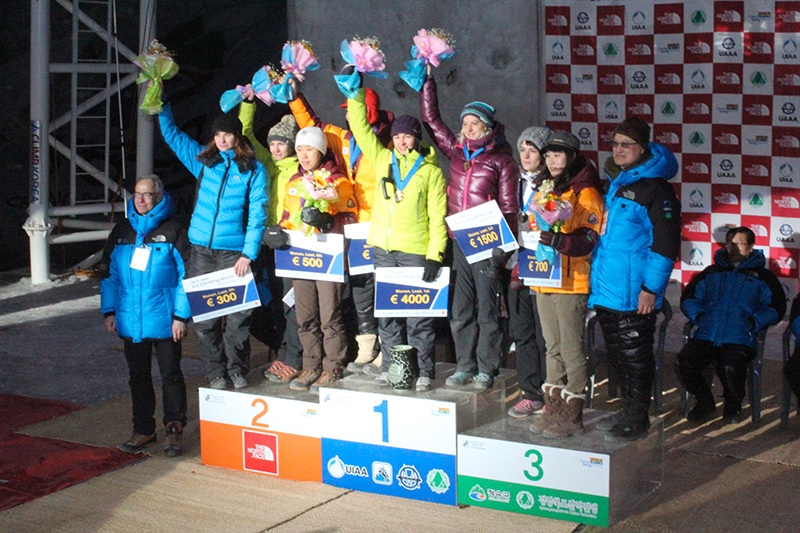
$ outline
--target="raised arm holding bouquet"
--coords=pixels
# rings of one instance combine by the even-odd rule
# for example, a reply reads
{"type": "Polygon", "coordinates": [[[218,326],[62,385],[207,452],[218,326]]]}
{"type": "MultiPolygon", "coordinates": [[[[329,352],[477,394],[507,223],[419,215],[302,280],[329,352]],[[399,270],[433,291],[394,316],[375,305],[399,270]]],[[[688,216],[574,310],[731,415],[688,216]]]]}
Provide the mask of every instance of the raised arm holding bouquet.
{"type": "Polygon", "coordinates": [[[142,69],[136,81],[137,85],[148,82],[147,88],[140,109],[144,112],[151,115],[159,114],[162,110],[163,80],[170,79],[178,73],[179,68],[172,58],[172,53],[162,44],[158,40],[153,39],[145,53],[136,58],[136,63],[142,69]]]}
{"type": "Polygon", "coordinates": [[[320,64],[311,46],[307,41],[302,40],[300,41],[289,41],[283,46],[281,61],[281,65],[285,75],[281,79],[280,83],[276,83],[269,87],[269,93],[274,100],[281,103],[287,103],[295,98],[293,86],[289,82],[292,78],[300,82],[304,81],[306,72],[314,71],[320,69],[320,64]]]}
{"type": "Polygon", "coordinates": [[[400,78],[416,91],[420,92],[426,76],[426,67],[438,67],[442,61],[453,56],[457,53],[454,39],[442,29],[421,29],[413,39],[414,43],[411,48],[411,54],[414,59],[405,62],[406,70],[399,73],[400,78]]]}
{"type": "Polygon", "coordinates": [[[385,71],[385,56],[381,50],[379,41],[376,37],[363,38],[355,37],[352,41],[342,40],[340,50],[345,63],[342,74],[335,75],[334,78],[341,92],[348,98],[354,98],[356,93],[361,86],[361,74],[380,79],[384,79],[389,75],[385,71]],[[353,72],[344,72],[351,69],[353,72]]]}
{"type": "Polygon", "coordinates": [[[277,71],[269,65],[266,65],[254,73],[251,83],[245,86],[237,85],[235,89],[228,90],[223,93],[220,99],[220,108],[225,114],[245,100],[251,100],[256,97],[264,102],[269,107],[275,100],[270,93],[270,89],[275,85],[280,83],[281,73],[277,71]]]}

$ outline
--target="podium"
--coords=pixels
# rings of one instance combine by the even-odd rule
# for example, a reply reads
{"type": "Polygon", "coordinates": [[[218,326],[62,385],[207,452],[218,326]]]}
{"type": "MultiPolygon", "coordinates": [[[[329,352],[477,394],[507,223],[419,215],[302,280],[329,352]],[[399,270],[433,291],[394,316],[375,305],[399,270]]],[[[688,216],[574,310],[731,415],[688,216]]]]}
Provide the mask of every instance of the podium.
{"type": "Polygon", "coordinates": [[[470,430],[458,435],[458,503],[606,527],[621,518],[663,481],[663,420],[651,417],[651,429],[647,438],[631,442],[607,442],[604,433],[596,429],[595,424],[602,419],[613,415],[609,412],[586,409],[584,413],[585,434],[558,440],[549,439],[529,431],[531,420],[506,418],[470,430]]]}
{"type": "Polygon", "coordinates": [[[663,481],[663,421],[652,417],[649,437],[633,442],[607,442],[595,424],[612,413],[589,409],[584,410],[585,434],[555,441],[529,432],[531,418],[517,419],[506,416],[507,394],[517,386],[515,371],[502,369],[491,390],[479,393],[468,387],[444,388],[444,379],[455,371],[455,365],[440,363],[430,392],[403,391],[377,385],[372,377],[354,373],[315,393],[292,391],[289,386],[265,381],[239,391],[199,388],[201,460],[203,464],[303,481],[323,482],[337,487],[449,505],[470,505],[608,527],[627,513],[663,481]]]}
{"type": "Polygon", "coordinates": [[[299,481],[321,481],[321,447],[317,396],[308,393],[292,391],[286,384],[274,384],[266,381],[241,391],[199,388],[201,463],[208,465],[254,472],[299,481]]]}
{"type": "Polygon", "coordinates": [[[322,481],[343,488],[452,505],[456,505],[456,433],[502,418],[505,412],[505,393],[507,382],[514,380],[514,372],[504,369],[496,379],[492,391],[477,393],[467,387],[460,389],[444,389],[444,379],[456,370],[453,364],[437,364],[437,377],[429,392],[402,391],[376,385],[370,376],[354,375],[339,381],[334,387],[321,389],[319,398],[322,442],[322,481]]]}

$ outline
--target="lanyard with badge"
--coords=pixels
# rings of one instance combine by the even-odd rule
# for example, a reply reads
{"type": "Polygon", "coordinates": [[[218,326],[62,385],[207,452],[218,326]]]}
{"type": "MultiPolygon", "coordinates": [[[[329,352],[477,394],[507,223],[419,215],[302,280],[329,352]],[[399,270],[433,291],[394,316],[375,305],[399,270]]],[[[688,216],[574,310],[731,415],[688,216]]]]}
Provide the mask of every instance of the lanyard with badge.
{"type": "Polygon", "coordinates": [[[136,247],[132,256],[130,264],[130,268],[141,271],[145,271],[150,257],[151,249],[145,244],[136,247]]]}

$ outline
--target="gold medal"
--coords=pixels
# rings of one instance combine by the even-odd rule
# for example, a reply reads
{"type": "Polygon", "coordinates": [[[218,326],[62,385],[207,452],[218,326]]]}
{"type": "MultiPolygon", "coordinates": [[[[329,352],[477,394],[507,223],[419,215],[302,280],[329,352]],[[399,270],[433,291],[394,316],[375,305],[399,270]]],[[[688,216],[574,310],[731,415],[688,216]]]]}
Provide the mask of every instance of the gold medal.
{"type": "Polygon", "coordinates": [[[404,199],[404,195],[402,191],[398,190],[395,193],[395,200],[398,204],[400,202],[404,199]]]}
{"type": "Polygon", "coordinates": [[[469,161],[465,161],[463,165],[463,169],[464,171],[468,171],[471,166],[471,162],[469,161]]]}

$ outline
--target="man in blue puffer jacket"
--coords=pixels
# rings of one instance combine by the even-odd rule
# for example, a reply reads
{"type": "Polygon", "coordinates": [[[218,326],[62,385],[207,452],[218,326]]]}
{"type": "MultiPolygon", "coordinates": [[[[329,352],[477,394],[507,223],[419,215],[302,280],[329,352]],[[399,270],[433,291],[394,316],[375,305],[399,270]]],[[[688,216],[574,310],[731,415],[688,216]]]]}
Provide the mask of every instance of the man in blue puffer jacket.
{"type": "Polygon", "coordinates": [[[612,156],[604,165],[610,184],[605,200],[606,210],[592,261],[591,288],[587,306],[596,310],[605,340],[609,361],[619,375],[622,410],[604,424],[598,423],[598,429],[607,430],[606,440],[635,440],[646,436],[650,425],[648,412],[655,369],[653,348],[656,314],[661,305],[672,268],[680,249],[680,205],[672,187],[667,181],[677,174],[678,166],[675,156],[663,145],[649,141],[650,127],[638,117],[625,119],[616,129],[612,139],[612,156]]]}
{"type": "MultiPolygon", "coordinates": [[[[255,157],[255,153],[250,143],[242,133],[242,124],[235,114],[220,114],[212,123],[213,138],[205,147],[176,127],[170,105],[165,105],[159,116],[160,127],[165,140],[181,162],[198,180],[196,198],[188,233],[192,247],[187,277],[193,277],[233,267],[237,276],[243,276],[249,271],[251,262],[258,257],[266,215],[264,208],[267,202],[267,177],[263,166],[255,157]]],[[[248,309],[194,324],[198,345],[198,356],[206,363],[206,377],[213,389],[225,389],[230,381],[238,389],[250,385],[246,377],[250,367],[250,328],[252,309],[248,309]]]]}
{"type": "Polygon", "coordinates": [[[151,358],[154,350],[162,378],[163,392],[164,423],[167,429],[167,442],[165,452],[168,456],[180,456],[182,430],[185,425],[187,408],[186,389],[180,365],[181,355],[180,339],[186,334],[186,323],[190,317],[189,303],[181,284],[190,247],[183,227],[173,216],[175,209],[172,197],[164,191],[161,180],[154,174],[137,179],[134,197],[128,201],[128,218],[116,225],[109,236],[101,265],[101,306],[107,330],[117,333],[124,341],[125,356],[129,367],[134,431],[130,439],[121,446],[122,452],[135,453],[155,442],[155,397],[151,374],[151,358]]]}
{"type": "Polygon", "coordinates": [[[723,418],[726,423],[741,422],[741,404],[744,397],[747,365],[755,356],[755,347],[759,331],[777,323],[783,318],[786,308],[786,298],[777,277],[765,267],[765,258],[762,250],[754,250],[755,235],[748,227],[738,227],[727,230],[725,247],[715,253],[713,264],[694,276],[685,289],[681,298],[681,310],[697,328],[694,335],[677,356],[679,376],[686,390],[695,396],[696,404],[686,417],[693,422],[703,422],[715,412],[715,402],[709,385],[702,373],[711,363],[716,363],[716,371],[723,385],[724,405],[723,418]]]}

